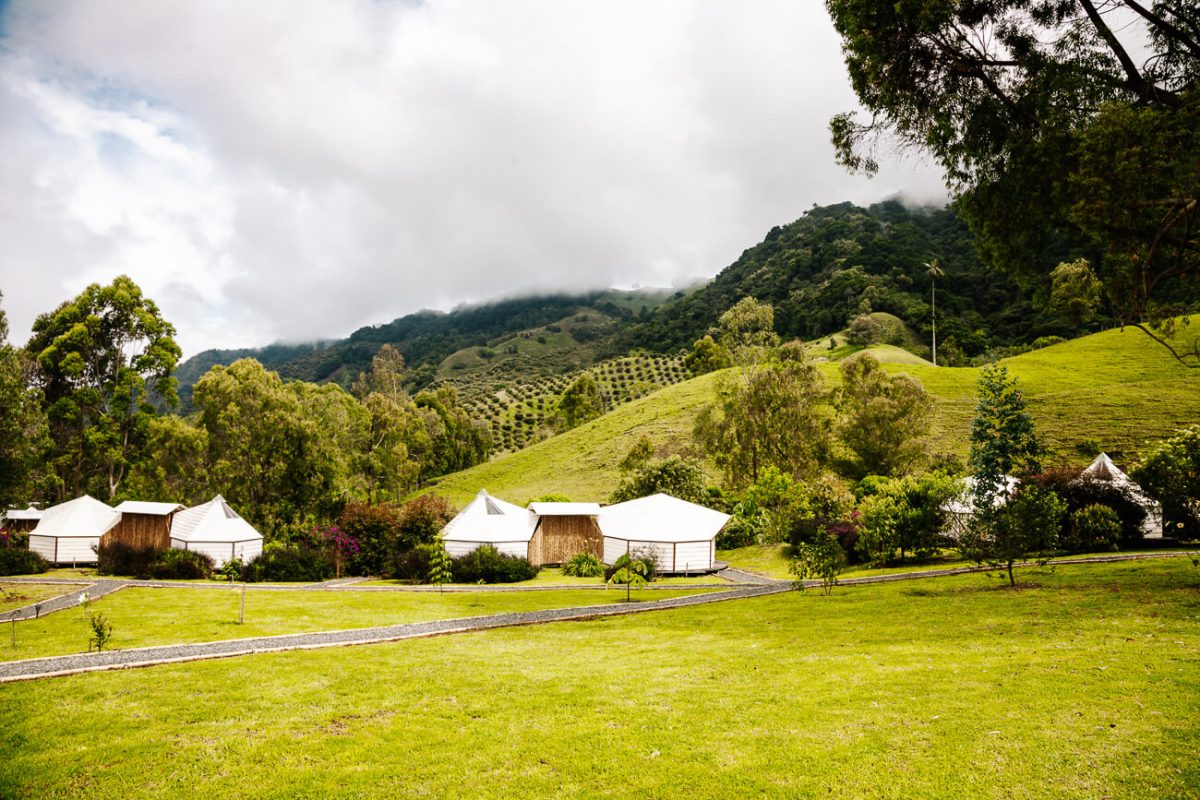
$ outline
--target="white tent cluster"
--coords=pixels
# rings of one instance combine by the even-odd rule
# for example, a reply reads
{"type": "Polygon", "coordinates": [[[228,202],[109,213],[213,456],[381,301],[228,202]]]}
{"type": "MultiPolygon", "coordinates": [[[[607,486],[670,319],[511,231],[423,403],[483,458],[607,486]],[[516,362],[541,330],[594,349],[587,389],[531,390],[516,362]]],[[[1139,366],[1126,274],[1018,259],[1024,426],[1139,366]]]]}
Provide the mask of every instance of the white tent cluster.
{"type": "Polygon", "coordinates": [[[169,517],[171,547],[203,552],[211,556],[218,567],[234,556],[247,561],[262,552],[262,535],[232,509],[220,495],[208,503],[188,509],[178,504],[135,501],[125,501],[115,508],[87,495],[41,510],[38,525],[29,533],[29,549],[52,563],[91,563],[96,561],[96,551],[103,536],[116,528],[125,515],[161,516],[169,517]]]}
{"type": "Polygon", "coordinates": [[[602,508],[596,503],[533,503],[526,509],[496,498],[483,490],[443,530],[443,539],[449,555],[458,557],[486,544],[504,553],[534,560],[532,551],[537,545],[535,538],[541,522],[552,517],[588,517],[596,519],[602,541],[596,541],[597,555],[610,565],[623,554],[649,550],[655,554],[661,571],[671,573],[712,570],[715,564],[715,538],[729,519],[729,515],[663,494],[649,496],[602,508]]]}
{"type": "MultiPolygon", "coordinates": [[[[1128,497],[1147,511],[1142,527],[1143,535],[1148,538],[1162,537],[1162,516],[1160,504],[1147,495],[1145,491],[1119,468],[1106,453],[1101,453],[1089,466],[1082,471],[1075,481],[1096,480],[1112,483],[1128,497]]],[[[962,480],[963,489],[959,495],[941,508],[948,513],[947,534],[955,538],[975,512],[973,494],[975,482],[974,475],[962,480]]],[[[1014,476],[1004,476],[1004,485],[992,500],[996,506],[1003,505],[1015,492],[1020,482],[1014,476]]]]}

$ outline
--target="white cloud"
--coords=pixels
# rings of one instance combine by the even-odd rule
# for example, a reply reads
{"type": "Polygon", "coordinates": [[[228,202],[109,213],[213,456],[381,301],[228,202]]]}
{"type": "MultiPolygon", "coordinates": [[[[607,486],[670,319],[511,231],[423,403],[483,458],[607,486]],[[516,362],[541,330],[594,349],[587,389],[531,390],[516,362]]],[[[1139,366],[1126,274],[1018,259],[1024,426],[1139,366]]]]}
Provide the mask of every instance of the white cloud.
{"type": "Polygon", "coordinates": [[[538,2],[323,3],[292,0],[133,5],[117,0],[10,5],[0,55],[0,147],[17,157],[0,162],[0,236],[6,243],[0,278],[16,340],[34,318],[91,281],[128,273],[160,302],[186,350],[338,335],[418,309],[526,291],[665,283],[717,272],[774,225],[792,220],[815,202],[871,202],[902,190],[922,198],[940,196],[936,174],[926,166],[891,165],[874,181],[847,175],[832,162],[826,121],[853,105],[834,33],[819,3],[766,2],[733,6],[701,2],[612,3],[538,2]]]}

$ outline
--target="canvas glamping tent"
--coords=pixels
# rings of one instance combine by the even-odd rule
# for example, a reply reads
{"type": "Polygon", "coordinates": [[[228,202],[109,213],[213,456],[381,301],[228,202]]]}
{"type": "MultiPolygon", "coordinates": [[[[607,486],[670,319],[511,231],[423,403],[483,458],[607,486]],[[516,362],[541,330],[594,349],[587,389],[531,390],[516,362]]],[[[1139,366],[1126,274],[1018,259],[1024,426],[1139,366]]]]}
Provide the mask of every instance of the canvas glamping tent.
{"type": "Polygon", "coordinates": [[[604,538],[604,562],[611,564],[623,554],[639,550],[652,550],[657,557],[660,571],[666,573],[710,571],[716,568],[715,538],[730,518],[727,514],[664,494],[657,494],[605,507],[600,511],[599,526],[604,538]]]}
{"type": "Polygon", "coordinates": [[[37,525],[29,534],[29,549],[52,563],[60,564],[73,563],[94,563],[97,559],[95,549],[99,544],[102,536],[120,523],[121,514],[106,504],[87,495],[83,495],[70,501],[45,509],[37,525]]]}
{"type": "Polygon", "coordinates": [[[202,552],[210,556],[218,568],[233,557],[248,563],[262,552],[263,536],[231,508],[220,494],[207,503],[175,513],[170,530],[170,543],[173,548],[202,552]]]}
{"type": "Polygon", "coordinates": [[[3,519],[0,523],[0,528],[7,533],[32,531],[37,525],[43,514],[42,510],[31,505],[25,509],[10,509],[5,512],[3,519]]]}
{"type": "Polygon", "coordinates": [[[481,490],[472,502],[444,527],[442,534],[446,550],[452,558],[465,555],[483,545],[491,545],[502,553],[529,559],[531,541],[536,525],[536,517],[528,510],[491,496],[485,490],[481,490]]]}
{"type": "Polygon", "coordinates": [[[1110,482],[1145,509],[1147,513],[1142,526],[1143,536],[1150,538],[1161,538],[1163,534],[1163,526],[1161,505],[1148,496],[1142,488],[1125,474],[1111,459],[1106,453],[1102,453],[1080,474],[1079,478],[1110,482]]]}

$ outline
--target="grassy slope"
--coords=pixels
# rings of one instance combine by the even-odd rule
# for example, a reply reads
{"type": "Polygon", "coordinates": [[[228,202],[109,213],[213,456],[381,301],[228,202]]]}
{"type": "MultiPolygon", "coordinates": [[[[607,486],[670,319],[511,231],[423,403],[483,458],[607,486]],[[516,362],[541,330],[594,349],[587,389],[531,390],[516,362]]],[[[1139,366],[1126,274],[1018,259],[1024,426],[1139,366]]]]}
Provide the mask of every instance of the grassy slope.
{"type": "Polygon", "coordinates": [[[1197,576],[1180,560],[1025,572],[1039,586],[1010,592],[979,576],[798,594],[628,617],[342,649],[265,655],[0,686],[0,796],[41,798],[205,796],[239,797],[763,797],[1192,798],[1200,781],[1200,638],[1197,576]]]}
{"type": "MultiPolygon", "coordinates": [[[[1149,443],[1170,434],[1176,427],[1200,418],[1200,374],[1181,366],[1161,347],[1136,329],[1111,330],[1002,361],[1020,380],[1039,430],[1044,436],[1054,459],[1079,465],[1088,461],[1075,448],[1090,437],[1120,460],[1131,461],[1149,443]]],[[[664,389],[624,406],[596,421],[526,449],[444,478],[435,489],[461,506],[482,488],[518,503],[548,492],[563,493],[576,500],[604,500],[620,480],[617,464],[640,435],[649,435],[664,453],[688,448],[693,420],[710,397],[719,375],[708,375],[664,389]]],[[[920,379],[937,401],[930,452],[967,454],[978,368],[940,368],[918,364],[892,364],[888,369],[907,372],[920,379]]],[[[838,364],[828,362],[820,366],[831,383],[838,379],[838,364]]]]}
{"type": "MultiPolygon", "coordinates": [[[[247,592],[244,624],[238,624],[240,589],[233,587],[226,589],[125,589],[89,604],[89,611],[104,613],[114,627],[110,649],[209,641],[330,630],[340,630],[443,619],[478,616],[509,611],[525,611],[621,602],[626,597],[623,589],[604,592],[565,589],[561,591],[450,593],[375,592],[247,592]]],[[[17,624],[15,648],[10,643],[10,630],[0,637],[0,661],[85,652],[91,634],[82,609],[59,612],[17,624]]],[[[682,589],[632,592],[637,600],[665,599],[697,591],[682,589]]]]}

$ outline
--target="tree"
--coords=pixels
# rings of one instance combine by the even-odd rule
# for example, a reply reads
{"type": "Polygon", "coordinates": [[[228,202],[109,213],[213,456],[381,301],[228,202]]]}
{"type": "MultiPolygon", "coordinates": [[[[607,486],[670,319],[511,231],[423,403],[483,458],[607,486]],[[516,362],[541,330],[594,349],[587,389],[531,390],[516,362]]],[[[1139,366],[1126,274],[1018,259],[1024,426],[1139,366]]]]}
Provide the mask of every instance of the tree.
{"type": "Polygon", "coordinates": [[[1194,538],[1200,534],[1200,425],[1179,430],[1176,434],[1153,447],[1132,472],[1132,477],[1149,493],[1162,504],[1165,533],[1180,538],[1194,538]]]}
{"type": "Polygon", "coordinates": [[[30,368],[26,357],[7,342],[8,324],[5,312],[0,307],[0,503],[7,507],[28,503],[35,491],[35,485],[43,482],[41,466],[50,446],[46,417],[42,410],[42,394],[37,390],[26,385],[26,374],[30,368]]]}
{"type": "Polygon", "coordinates": [[[830,595],[838,582],[838,577],[846,563],[846,555],[836,538],[831,533],[822,531],[810,541],[801,543],[795,546],[789,572],[795,576],[794,588],[801,590],[805,589],[804,579],[819,578],[824,595],[830,595]]]}
{"type": "Polygon", "coordinates": [[[648,582],[649,565],[645,560],[630,558],[626,555],[621,558],[625,559],[614,566],[618,567],[606,582],[610,586],[614,584],[625,585],[627,590],[626,602],[631,602],[631,588],[643,588],[648,582]]]}
{"type": "Polygon", "coordinates": [[[654,456],[655,452],[654,444],[648,436],[642,435],[618,465],[620,470],[623,474],[636,471],[649,463],[654,456]]]}
{"type": "Polygon", "coordinates": [[[130,499],[154,498],[160,501],[178,502],[189,507],[211,499],[208,465],[209,443],[206,429],[178,416],[164,415],[152,419],[149,424],[143,456],[133,466],[119,493],[119,497],[130,499]]]}
{"type": "Polygon", "coordinates": [[[694,462],[675,455],[664,460],[647,463],[623,480],[612,496],[611,502],[616,503],[660,493],[668,494],[693,503],[704,504],[706,497],[705,486],[707,478],[702,468],[694,462]]]}
{"type": "Polygon", "coordinates": [[[1020,477],[1039,473],[1042,448],[1016,379],[1010,377],[1005,366],[989,365],[982,370],[978,383],[976,412],[971,431],[971,447],[968,462],[974,473],[973,497],[976,517],[985,517],[1001,503],[1006,486],[1006,476],[1013,475],[1020,477]]]}
{"type": "Polygon", "coordinates": [[[909,554],[924,557],[932,555],[943,542],[942,532],[947,524],[945,505],[958,494],[959,488],[955,480],[940,473],[931,473],[921,476],[872,482],[860,506],[861,526],[858,548],[877,563],[886,564],[898,550],[902,561],[909,554]]]}
{"type": "Polygon", "coordinates": [[[749,383],[759,367],[779,343],[779,338],[774,329],[774,312],[771,305],[758,302],[754,297],[745,297],[719,316],[720,346],[729,354],[734,364],[739,367],[743,381],[749,383]]]}
{"type": "Polygon", "coordinates": [[[732,366],[733,362],[731,357],[727,350],[715,341],[710,333],[706,335],[694,343],[692,351],[685,355],[683,362],[685,368],[693,375],[702,375],[732,366]]]}
{"type": "MultiPolygon", "coordinates": [[[[872,0],[825,0],[839,34],[855,93],[873,118],[864,124],[851,114],[837,115],[830,124],[839,160],[850,169],[876,171],[873,147],[885,134],[901,146],[926,150],[938,161],[987,261],[1043,280],[1066,249],[1099,253],[1098,273],[1119,320],[1138,326],[1167,345],[1172,318],[1197,304],[1189,285],[1200,269],[1200,242],[1194,234],[1200,202],[1200,162],[1196,158],[1195,130],[1200,129],[1200,13],[1194,4],[1157,0],[993,0],[965,3],[879,3],[872,0]],[[1141,65],[1133,59],[1138,50],[1146,51],[1141,65]]],[[[1200,367],[1200,339],[1173,351],[1190,365],[1200,367]]]]}
{"type": "Polygon", "coordinates": [[[414,400],[424,432],[414,438],[414,444],[408,449],[420,466],[419,482],[473,466],[487,459],[492,447],[489,429],[484,423],[473,419],[459,403],[456,388],[447,385],[419,393],[414,400]]]}
{"type": "Polygon", "coordinates": [[[986,524],[970,524],[960,538],[959,545],[964,555],[980,563],[986,562],[994,566],[1006,569],[1011,586],[1016,586],[1013,568],[1017,561],[1032,557],[1044,560],[1041,555],[1057,548],[1062,519],[1066,512],[1066,505],[1054,492],[1034,485],[1021,488],[1011,500],[985,516],[986,524]]]}
{"type": "Polygon", "coordinates": [[[840,414],[838,429],[839,438],[850,454],[842,466],[849,478],[860,479],[868,475],[900,476],[917,468],[926,457],[925,439],[933,409],[933,402],[918,380],[905,374],[889,375],[872,355],[863,353],[845,360],[841,364],[842,384],[837,393],[837,404],[840,414]]]}
{"type": "Polygon", "coordinates": [[[385,575],[389,570],[400,539],[403,515],[401,507],[392,503],[373,504],[361,502],[351,502],[345,506],[338,518],[338,527],[357,541],[359,547],[350,560],[350,565],[356,574],[378,576],[385,575]]]}
{"type": "Polygon", "coordinates": [[[444,545],[444,541],[439,537],[430,547],[429,569],[425,579],[431,584],[440,586],[453,582],[452,560],[444,545]]]}
{"type": "Polygon", "coordinates": [[[1078,259],[1071,262],[1064,262],[1057,265],[1051,273],[1051,285],[1050,306],[1076,326],[1081,326],[1093,318],[1100,299],[1101,284],[1087,259],[1078,259]]]}
{"type": "Polygon", "coordinates": [[[330,448],[322,443],[318,422],[307,415],[299,394],[253,359],[241,359],[228,366],[215,366],[196,383],[193,395],[198,424],[206,432],[208,447],[206,458],[208,482],[267,535],[284,537],[308,528],[316,517],[335,517],[342,501],[337,492],[336,465],[330,459],[330,448]]]}
{"type": "Polygon", "coordinates": [[[110,286],[90,285],[79,296],[36,318],[26,349],[35,362],[33,381],[43,394],[56,454],[51,463],[61,481],[60,497],[89,492],[110,500],[115,497],[130,468],[142,454],[151,421],[156,415],[155,400],[172,409],[178,401],[173,370],[182,353],[173,338],[176,329],[163,319],[157,307],[129,277],[119,275],[110,286]]]}
{"type": "Polygon", "coordinates": [[[603,412],[603,404],[598,385],[593,375],[589,372],[584,372],[564,390],[558,401],[558,412],[564,430],[573,428],[583,423],[599,417],[603,412]]]}
{"type": "Polygon", "coordinates": [[[377,503],[386,499],[397,500],[406,492],[416,487],[421,468],[413,453],[431,450],[427,433],[415,404],[404,389],[405,372],[403,356],[393,347],[385,343],[373,358],[370,372],[360,373],[352,388],[367,412],[368,426],[360,473],[369,499],[377,503]]]}
{"type": "Polygon", "coordinates": [[[422,544],[430,544],[436,542],[445,526],[456,516],[457,512],[453,505],[445,498],[434,494],[425,494],[412,499],[401,508],[397,546],[401,550],[410,549],[422,544]]]}
{"type": "Polygon", "coordinates": [[[812,477],[817,473],[828,451],[830,422],[827,407],[828,395],[820,372],[806,357],[803,346],[792,344],[782,348],[777,359],[763,368],[752,371],[743,380],[722,382],[717,389],[717,400],[702,410],[694,426],[694,436],[699,446],[723,470],[729,485],[739,486],[756,481],[762,468],[774,466],[797,478],[812,477]]]}

